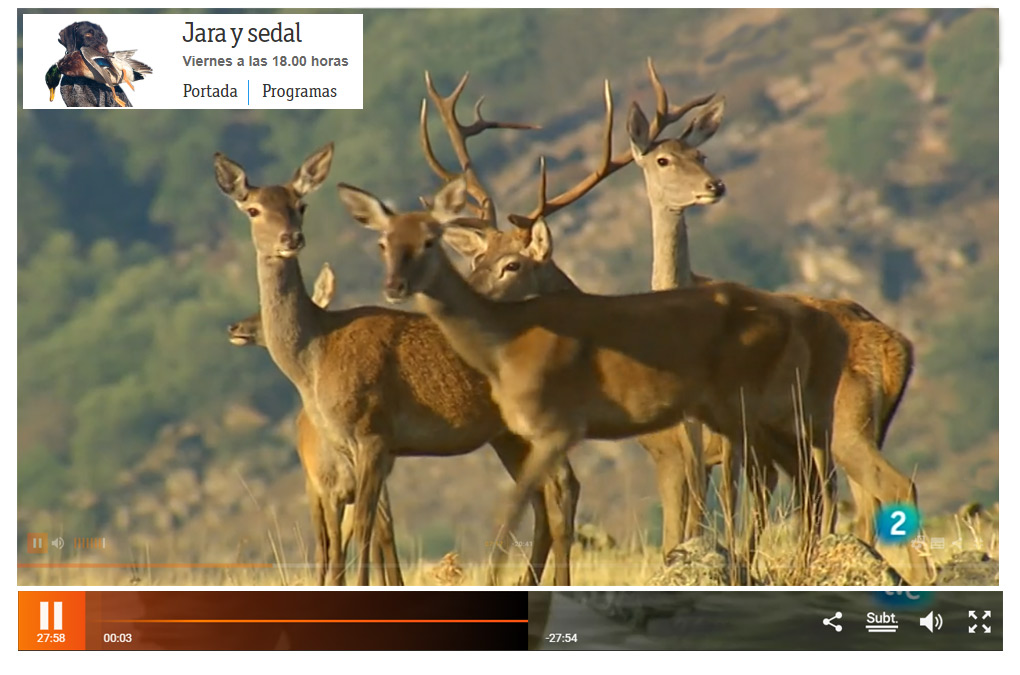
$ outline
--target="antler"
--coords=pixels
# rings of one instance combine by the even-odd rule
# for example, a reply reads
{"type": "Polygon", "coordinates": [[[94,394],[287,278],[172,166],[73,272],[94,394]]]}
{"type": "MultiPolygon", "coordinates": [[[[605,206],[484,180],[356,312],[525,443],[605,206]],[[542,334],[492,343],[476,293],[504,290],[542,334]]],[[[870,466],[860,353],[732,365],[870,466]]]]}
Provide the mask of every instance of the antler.
{"type": "MultiPolygon", "coordinates": [[[[470,125],[462,125],[456,118],[456,104],[466,85],[470,73],[465,73],[451,94],[445,97],[440,96],[433,84],[429,71],[425,71],[425,79],[428,95],[439,111],[466,181],[468,194],[478,203],[471,206],[472,211],[490,223],[492,227],[496,227],[496,213],[494,203],[475,172],[466,144],[467,139],[489,129],[497,128],[508,129],[538,129],[538,126],[524,123],[491,121],[484,119],[481,110],[485,97],[480,97],[474,107],[475,119],[470,125]]],[[[422,148],[431,169],[447,182],[458,175],[443,167],[435,156],[430,143],[427,124],[427,100],[423,99],[420,117],[420,131],[422,148]]]]}
{"type": "MultiPolygon", "coordinates": [[[[539,193],[538,204],[528,215],[512,214],[507,218],[517,227],[528,229],[539,219],[557,211],[577,201],[608,176],[631,163],[634,159],[629,149],[617,156],[612,158],[613,105],[610,84],[606,79],[604,87],[605,107],[605,128],[602,140],[602,154],[599,167],[574,186],[550,200],[546,197],[547,178],[544,157],[540,161],[539,193]]],[[[666,127],[682,118],[687,112],[708,102],[713,98],[715,93],[693,99],[681,105],[670,105],[667,94],[654,68],[653,62],[650,56],[647,62],[649,75],[656,97],[656,110],[654,118],[650,125],[650,138],[654,140],[666,127]]]]}
{"type": "Polygon", "coordinates": [[[647,61],[648,72],[656,98],[656,110],[654,118],[650,124],[649,135],[649,140],[656,140],[659,134],[668,126],[679,120],[689,111],[707,103],[715,96],[714,92],[702,97],[695,98],[681,105],[669,105],[667,93],[655,70],[652,58],[650,56],[647,61]]]}
{"type": "Polygon", "coordinates": [[[537,220],[561,209],[581,198],[599,183],[611,174],[629,164],[633,159],[629,150],[615,157],[612,156],[613,106],[612,94],[609,79],[604,81],[605,119],[605,127],[602,139],[602,152],[599,167],[571,188],[551,199],[546,196],[547,177],[544,157],[540,159],[539,196],[537,206],[528,215],[511,214],[508,218],[512,224],[520,228],[530,228],[537,220]]]}

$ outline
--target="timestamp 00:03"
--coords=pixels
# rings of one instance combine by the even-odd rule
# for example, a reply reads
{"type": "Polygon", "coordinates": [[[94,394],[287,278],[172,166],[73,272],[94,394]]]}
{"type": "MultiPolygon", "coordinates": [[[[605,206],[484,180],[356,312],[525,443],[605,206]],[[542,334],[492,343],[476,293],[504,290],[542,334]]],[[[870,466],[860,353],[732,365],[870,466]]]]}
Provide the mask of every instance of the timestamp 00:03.
{"type": "Polygon", "coordinates": [[[128,643],[132,642],[132,633],[103,633],[103,642],[108,643],[128,643]]]}
{"type": "Polygon", "coordinates": [[[578,642],[578,635],[575,633],[550,633],[545,636],[548,643],[563,643],[578,642]]]}

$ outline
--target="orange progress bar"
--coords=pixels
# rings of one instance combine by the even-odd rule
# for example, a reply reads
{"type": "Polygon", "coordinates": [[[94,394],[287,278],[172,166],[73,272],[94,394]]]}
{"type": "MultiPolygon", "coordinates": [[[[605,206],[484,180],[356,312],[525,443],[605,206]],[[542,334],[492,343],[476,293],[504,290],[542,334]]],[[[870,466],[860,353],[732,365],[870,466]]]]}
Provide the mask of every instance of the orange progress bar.
{"type": "Polygon", "coordinates": [[[100,623],[527,623],[528,619],[137,619],[102,619],[100,623]]]}
{"type": "Polygon", "coordinates": [[[153,568],[263,568],[267,569],[275,567],[272,563],[153,563],[147,564],[137,563],[18,563],[18,568],[134,568],[138,569],[153,568]]]}

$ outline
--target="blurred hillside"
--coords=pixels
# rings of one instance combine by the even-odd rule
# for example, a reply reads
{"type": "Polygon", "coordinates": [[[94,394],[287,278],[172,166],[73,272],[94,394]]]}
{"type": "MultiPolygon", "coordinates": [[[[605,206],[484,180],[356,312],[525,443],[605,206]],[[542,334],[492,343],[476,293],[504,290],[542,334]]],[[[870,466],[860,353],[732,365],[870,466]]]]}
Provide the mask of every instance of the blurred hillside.
{"type": "MultiPolygon", "coordinates": [[[[532,206],[538,155],[549,158],[551,190],[562,190],[587,173],[598,155],[602,79],[612,80],[617,110],[616,148],[625,148],[624,113],[630,100],[653,106],[644,63],[650,55],[674,101],[717,90],[728,98],[721,132],[702,148],[728,188],[726,199],[689,217],[695,270],[768,287],[852,297],[916,342],[918,367],[885,449],[896,466],[916,476],[924,509],[952,509],[969,500],[998,500],[998,15],[992,10],[462,10],[366,11],[364,111],[138,111],[115,115],[32,109],[18,113],[18,530],[107,536],[124,549],[150,546],[154,556],[252,557],[265,549],[266,515],[291,540],[310,541],[301,473],[291,442],[297,396],[263,351],[229,346],[224,327],[257,309],[253,259],[247,224],[214,185],[211,158],[218,149],[245,165],[253,182],[281,182],[313,150],[331,139],[338,145],[330,180],[358,184],[408,208],[438,187],[418,148],[416,120],[428,67],[441,91],[449,91],[466,68],[472,72],[460,115],[470,117],[469,99],[486,94],[486,117],[540,123],[542,130],[490,132],[472,141],[472,154],[504,214],[532,206]]],[[[456,460],[400,460],[389,483],[399,536],[433,556],[460,544],[476,554],[492,531],[495,509],[510,483],[490,449],[456,460]]],[[[558,261],[585,289],[610,293],[646,289],[651,267],[649,214],[638,169],[629,166],[552,220],[558,261]]],[[[581,518],[602,523],[619,540],[655,524],[657,500],[651,464],[637,444],[589,442],[572,457],[582,484],[581,518]]],[[[380,270],[373,237],[342,215],[328,186],[308,199],[306,270],[330,260],[339,276],[335,307],[379,302],[380,270]]],[[[432,140],[450,166],[453,162],[436,117],[432,140]]]]}

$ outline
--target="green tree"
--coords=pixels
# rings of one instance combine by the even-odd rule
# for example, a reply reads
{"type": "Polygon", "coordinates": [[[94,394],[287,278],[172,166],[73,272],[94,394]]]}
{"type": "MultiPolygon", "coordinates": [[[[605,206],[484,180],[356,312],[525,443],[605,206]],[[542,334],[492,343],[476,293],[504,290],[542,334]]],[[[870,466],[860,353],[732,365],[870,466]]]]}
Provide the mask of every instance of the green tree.
{"type": "Polygon", "coordinates": [[[780,238],[776,233],[783,231],[778,227],[751,223],[738,217],[727,219],[718,224],[693,229],[691,247],[696,253],[694,268],[696,272],[717,278],[741,282],[760,289],[773,290],[791,281],[791,272],[780,238]]]}
{"type": "Polygon", "coordinates": [[[961,309],[939,322],[931,332],[938,339],[924,363],[931,375],[943,379],[954,393],[956,412],[949,421],[948,430],[950,445],[956,452],[965,450],[999,427],[999,392],[999,316],[998,263],[979,269],[968,285],[966,297],[972,299],[961,309]]]}
{"type": "Polygon", "coordinates": [[[942,37],[931,46],[928,57],[935,74],[938,93],[948,99],[950,108],[949,141],[959,172],[981,184],[994,186],[998,179],[998,93],[999,37],[997,11],[977,10],[955,21],[942,37]]]}
{"type": "Polygon", "coordinates": [[[907,85],[897,78],[887,76],[858,82],[850,87],[847,95],[849,102],[846,110],[830,117],[827,124],[826,135],[829,148],[828,162],[836,171],[850,176],[864,183],[874,183],[880,181],[888,164],[902,156],[912,142],[918,121],[919,107],[913,93],[907,85]]]}

